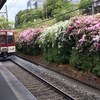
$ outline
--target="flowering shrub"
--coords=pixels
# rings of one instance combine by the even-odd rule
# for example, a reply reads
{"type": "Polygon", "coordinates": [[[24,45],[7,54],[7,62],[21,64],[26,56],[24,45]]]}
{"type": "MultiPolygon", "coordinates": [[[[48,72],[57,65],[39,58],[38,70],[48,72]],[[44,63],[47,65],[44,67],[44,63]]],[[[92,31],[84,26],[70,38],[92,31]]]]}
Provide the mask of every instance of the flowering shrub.
{"type": "Polygon", "coordinates": [[[90,45],[88,49],[90,53],[91,52],[94,52],[100,50],[100,42],[99,44],[100,40],[100,14],[98,14],[94,16],[85,16],[77,19],[75,23],[74,22],[72,27],[73,27],[75,28],[71,30],[73,31],[69,34],[74,37],[75,37],[75,38],[77,42],[75,49],[76,49],[80,52],[81,52],[85,49],[82,47],[90,45]]]}
{"type": "MultiPolygon", "coordinates": [[[[75,41],[75,45],[71,48],[73,48],[73,52],[71,56],[71,60],[70,61],[72,65],[81,69],[86,70],[91,70],[96,67],[99,63],[100,65],[100,14],[96,14],[96,15],[89,16],[85,16],[77,18],[72,25],[68,29],[70,38],[71,37],[73,37],[72,42],[73,40],[75,41]]],[[[100,72],[100,69],[99,70],[100,72]]]]}
{"type": "Polygon", "coordinates": [[[30,28],[31,29],[24,30],[20,35],[16,42],[17,44],[17,49],[22,52],[33,55],[39,54],[41,52],[41,48],[39,46],[39,42],[38,44],[39,37],[42,32],[44,29],[45,28],[40,28],[36,29],[30,28]]]}
{"type": "Polygon", "coordinates": [[[69,57],[70,53],[69,51],[71,47],[70,45],[69,47],[70,44],[68,40],[68,35],[66,30],[67,28],[71,23],[71,22],[67,20],[67,21],[62,22],[64,21],[62,21],[53,25],[50,27],[49,27],[43,31],[43,32],[40,36],[40,44],[42,45],[40,45],[42,48],[44,57],[48,60],[54,62],[61,63],[65,63],[69,61],[69,57]]]}
{"type": "Polygon", "coordinates": [[[89,71],[93,73],[98,76],[100,76],[100,14],[96,14],[96,15],[71,18],[71,20],[62,21],[53,25],[50,27],[43,29],[28,29],[21,33],[19,38],[17,41],[17,48],[22,52],[33,55],[38,54],[42,51],[44,58],[45,58],[50,61],[59,63],[63,63],[70,62],[70,64],[79,69],[85,71],[89,71]]]}

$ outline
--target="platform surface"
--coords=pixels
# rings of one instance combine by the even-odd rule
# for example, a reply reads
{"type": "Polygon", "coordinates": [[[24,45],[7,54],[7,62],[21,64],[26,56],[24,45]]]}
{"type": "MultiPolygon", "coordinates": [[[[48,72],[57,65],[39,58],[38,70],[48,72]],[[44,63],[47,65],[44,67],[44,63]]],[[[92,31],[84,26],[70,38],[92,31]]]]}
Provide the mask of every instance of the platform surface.
{"type": "Polygon", "coordinates": [[[27,89],[13,74],[0,62],[0,100],[37,100],[27,89]]]}
{"type": "Polygon", "coordinates": [[[0,74],[0,100],[18,100],[17,98],[7,83],[3,77],[1,73],[0,74]],[[9,98],[10,99],[8,99],[8,98],[9,98]]]}

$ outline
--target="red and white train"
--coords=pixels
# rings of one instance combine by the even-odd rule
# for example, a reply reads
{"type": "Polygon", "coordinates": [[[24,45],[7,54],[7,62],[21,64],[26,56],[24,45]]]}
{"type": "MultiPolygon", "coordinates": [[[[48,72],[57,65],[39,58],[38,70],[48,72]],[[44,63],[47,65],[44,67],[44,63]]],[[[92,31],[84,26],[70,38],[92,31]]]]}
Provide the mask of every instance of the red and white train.
{"type": "Polygon", "coordinates": [[[14,55],[14,54],[16,50],[15,43],[14,32],[13,32],[9,30],[0,30],[0,57],[7,58],[9,56],[14,55]]]}

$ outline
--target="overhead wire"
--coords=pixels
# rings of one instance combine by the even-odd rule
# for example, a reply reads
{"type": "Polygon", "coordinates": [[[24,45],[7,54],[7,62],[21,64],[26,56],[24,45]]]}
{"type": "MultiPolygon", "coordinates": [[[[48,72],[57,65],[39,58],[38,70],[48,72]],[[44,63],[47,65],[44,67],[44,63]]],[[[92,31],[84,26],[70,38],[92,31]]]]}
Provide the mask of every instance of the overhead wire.
{"type": "Polygon", "coordinates": [[[20,0],[18,0],[7,10],[9,10],[20,0]]]}
{"type": "Polygon", "coordinates": [[[13,0],[8,6],[9,7],[17,0],[13,0]]]}
{"type": "MultiPolygon", "coordinates": [[[[12,2],[11,3],[8,7],[10,7],[7,11],[11,9],[19,0],[17,0],[14,4],[14,1],[12,2]],[[13,4],[13,5],[12,6],[12,4],[13,4]]],[[[5,16],[6,13],[4,12],[3,16],[5,16]]]]}

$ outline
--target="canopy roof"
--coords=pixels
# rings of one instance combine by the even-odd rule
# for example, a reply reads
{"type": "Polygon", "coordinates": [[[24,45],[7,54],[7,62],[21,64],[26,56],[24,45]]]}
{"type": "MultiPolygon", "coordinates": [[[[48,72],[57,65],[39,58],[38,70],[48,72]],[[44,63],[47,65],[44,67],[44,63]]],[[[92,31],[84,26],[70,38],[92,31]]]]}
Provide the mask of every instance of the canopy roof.
{"type": "Polygon", "coordinates": [[[0,0],[0,9],[1,9],[7,0],[0,0]]]}

